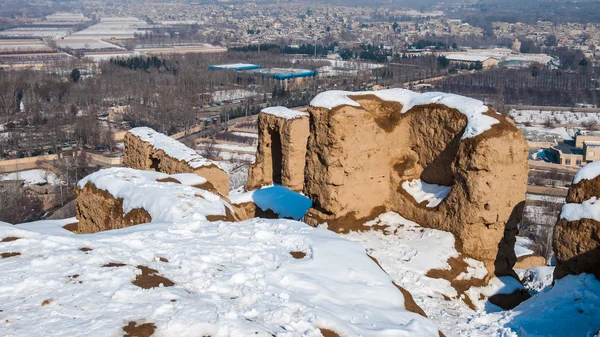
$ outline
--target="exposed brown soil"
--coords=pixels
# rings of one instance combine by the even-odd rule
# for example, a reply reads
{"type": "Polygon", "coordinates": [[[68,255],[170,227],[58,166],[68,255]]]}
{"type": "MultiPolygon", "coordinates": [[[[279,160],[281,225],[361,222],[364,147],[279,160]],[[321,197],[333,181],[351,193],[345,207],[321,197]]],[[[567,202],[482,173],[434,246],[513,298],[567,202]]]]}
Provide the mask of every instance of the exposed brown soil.
{"type": "MultiPolygon", "coordinates": [[[[213,186],[213,184],[207,181],[208,182],[201,184],[192,186],[200,189],[205,190],[217,195],[220,195],[219,191],[213,186]]],[[[158,179],[157,182],[169,182],[179,184],[181,184],[181,182],[175,178],[169,177],[167,178],[158,179]]]]}
{"type": "Polygon", "coordinates": [[[122,328],[125,333],[122,337],[149,337],[153,335],[155,331],[156,327],[154,323],[144,323],[139,325],[135,322],[131,321],[127,325],[122,328]]]}
{"type": "Polygon", "coordinates": [[[166,177],[168,178],[162,178],[155,181],[160,182],[168,182],[172,183],[181,184],[181,182],[176,179],[171,177],[166,177]]]}
{"type": "MultiPolygon", "coordinates": [[[[199,167],[194,169],[186,162],[170,157],[161,149],[156,149],[149,143],[144,141],[128,132],[124,137],[125,153],[123,162],[126,167],[144,170],[153,170],[167,174],[184,173],[195,173],[205,178],[211,183],[215,190],[226,196],[229,191],[229,180],[227,174],[224,170],[213,164],[199,167]]],[[[202,189],[210,190],[208,186],[202,189]]]]}
{"type": "Polygon", "coordinates": [[[45,306],[50,304],[55,301],[53,300],[55,299],[45,299],[41,304],[41,306],[45,306]]]}
{"type": "Polygon", "coordinates": [[[258,117],[259,136],[256,160],[249,169],[246,191],[255,190],[263,186],[273,184],[280,184],[294,191],[302,191],[304,183],[305,155],[309,131],[309,116],[303,116],[299,118],[288,119],[265,113],[261,113],[258,117]]]}
{"type": "MultiPolygon", "coordinates": [[[[560,279],[570,274],[577,275],[583,273],[593,274],[600,281],[600,246],[598,247],[581,253],[565,260],[559,260],[554,272],[554,279],[560,279]]],[[[581,221],[588,220],[585,219],[581,221]]]]}
{"type": "Polygon", "coordinates": [[[292,251],[291,250],[290,255],[296,259],[301,259],[305,257],[307,255],[303,252],[299,251],[292,251]]]}
{"type": "MultiPolygon", "coordinates": [[[[557,264],[554,273],[554,279],[560,279],[567,275],[572,274],[576,275],[583,273],[595,274],[596,278],[600,279],[600,222],[593,219],[588,219],[584,218],[573,221],[567,221],[567,219],[559,218],[554,227],[553,240],[553,250],[555,254],[557,264]]],[[[596,177],[592,179],[582,179],[576,184],[569,187],[568,194],[566,200],[567,203],[581,203],[594,197],[600,197],[600,177],[596,177]]]]}
{"type": "Polygon", "coordinates": [[[323,336],[324,337],[340,337],[337,333],[333,331],[328,329],[320,328],[320,331],[323,336]]]}
{"type": "Polygon", "coordinates": [[[75,279],[79,277],[80,275],[79,274],[76,274],[68,276],[73,279],[75,279]]]}
{"type": "Polygon", "coordinates": [[[514,266],[515,269],[525,269],[525,270],[540,266],[545,266],[546,264],[546,259],[540,256],[536,255],[525,255],[527,256],[522,256],[517,259],[517,261],[514,266]]]}
{"type": "Polygon", "coordinates": [[[64,226],[62,227],[65,229],[74,233],[78,234],[79,232],[79,226],[78,222],[74,222],[76,223],[71,223],[64,226]]]}
{"type": "Polygon", "coordinates": [[[424,311],[417,305],[412,296],[412,294],[405,289],[401,287],[394,282],[393,281],[394,287],[395,285],[397,289],[401,291],[405,300],[405,306],[406,310],[413,312],[425,317],[428,317],[424,311]]]}
{"type": "Polygon", "coordinates": [[[84,252],[88,252],[93,250],[93,248],[87,247],[82,247],[84,248],[80,248],[79,250],[84,252]]]}
{"type": "Polygon", "coordinates": [[[175,285],[172,281],[160,275],[158,275],[158,271],[145,266],[140,265],[136,267],[141,270],[141,274],[136,276],[135,280],[131,282],[137,286],[144,289],[149,289],[153,288],[158,287],[162,284],[165,287],[169,287],[175,285]]]}
{"type": "MultiPolygon", "coordinates": [[[[393,285],[402,293],[405,301],[404,305],[406,309],[411,312],[416,313],[424,317],[428,317],[424,311],[417,305],[412,296],[408,291],[392,281],[393,285]]],[[[382,270],[387,273],[382,267],[376,258],[369,255],[367,255],[370,259],[376,263],[380,268],[382,270]]]]}
{"type": "Polygon", "coordinates": [[[447,270],[443,269],[433,269],[428,271],[425,276],[432,278],[448,280],[453,288],[457,291],[458,297],[463,299],[466,304],[474,310],[476,309],[470,298],[465,293],[470,287],[480,287],[485,285],[486,281],[483,279],[478,279],[472,278],[468,280],[457,280],[456,278],[462,273],[467,271],[468,264],[463,260],[463,256],[461,255],[457,258],[452,257],[447,260],[451,268],[447,270]]]}
{"type": "Polygon", "coordinates": [[[106,268],[115,267],[121,267],[126,265],[122,263],[116,263],[113,262],[106,264],[101,267],[108,267],[106,268]]]}
{"type": "Polygon", "coordinates": [[[206,217],[208,221],[222,221],[233,222],[237,220],[236,217],[231,211],[228,207],[225,207],[226,216],[218,215],[207,215],[206,217]]]}
{"type": "Polygon", "coordinates": [[[600,197],[600,179],[581,179],[578,183],[573,185],[569,188],[566,200],[567,203],[582,203],[583,201],[591,199],[593,197],[600,197]]]}
{"type": "Polygon", "coordinates": [[[148,212],[141,208],[133,209],[126,214],[123,213],[123,198],[116,199],[107,191],[98,188],[89,181],[83,188],[76,187],[75,191],[77,195],[76,204],[76,214],[78,221],[78,233],[93,233],[108,230],[128,227],[133,225],[150,222],[152,219],[148,212]]]}
{"type": "Polygon", "coordinates": [[[159,257],[159,261],[167,263],[169,262],[169,260],[163,257],[159,257]]]}
{"type": "Polygon", "coordinates": [[[5,253],[1,253],[0,256],[0,257],[4,259],[4,258],[8,258],[21,255],[21,253],[19,252],[9,252],[5,253]]]}
{"type": "Polygon", "coordinates": [[[8,236],[10,237],[6,237],[1,240],[0,241],[1,242],[10,242],[15,241],[21,239],[18,237],[8,236]]]}
{"type": "Polygon", "coordinates": [[[501,251],[508,247],[498,245],[505,235],[504,227],[517,204],[525,199],[527,172],[527,143],[518,128],[508,119],[496,114],[492,108],[485,114],[500,121],[482,134],[462,140],[468,119],[457,110],[438,104],[415,106],[404,114],[400,113],[401,105],[394,102],[385,102],[372,94],[351,96],[361,107],[339,106],[330,110],[310,106],[310,131],[306,154],[306,166],[303,192],[313,201],[313,207],[306,216],[306,222],[312,225],[327,223],[329,228],[337,232],[358,231],[372,228],[363,228],[363,223],[374,218],[373,210],[394,211],[406,218],[427,227],[450,232],[455,236],[457,249],[466,256],[484,262],[490,278],[496,273],[509,274],[514,260],[501,251]],[[428,183],[452,186],[450,193],[437,207],[431,208],[416,204],[413,197],[403,191],[401,182],[418,178],[428,183]],[[502,259],[501,263],[495,263],[497,256],[502,259]]]}
{"type": "Polygon", "coordinates": [[[194,187],[211,192],[212,193],[217,195],[221,195],[217,189],[213,186],[213,184],[207,181],[208,182],[199,185],[195,185],[194,187]]]}
{"type": "MultiPolygon", "coordinates": [[[[356,217],[356,212],[352,212],[340,217],[334,218],[327,215],[314,208],[309,209],[304,220],[310,225],[315,226],[322,223],[327,223],[328,229],[338,233],[348,233],[351,231],[368,231],[376,228],[363,225],[369,221],[374,220],[378,216],[386,212],[388,210],[383,206],[379,206],[372,209],[369,215],[359,218],[356,217]]],[[[379,229],[386,227],[379,226],[379,229]]]]}

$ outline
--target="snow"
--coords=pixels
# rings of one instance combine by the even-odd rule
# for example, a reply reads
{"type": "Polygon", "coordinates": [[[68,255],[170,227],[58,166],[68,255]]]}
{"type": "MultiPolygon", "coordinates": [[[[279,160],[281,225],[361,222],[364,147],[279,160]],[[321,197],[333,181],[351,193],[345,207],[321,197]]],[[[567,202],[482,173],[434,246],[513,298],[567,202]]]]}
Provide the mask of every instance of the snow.
{"type": "Polygon", "coordinates": [[[491,129],[492,125],[499,123],[498,119],[483,114],[490,109],[479,100],[453,94],[436,92],[418,93],[405,89],[400,89],[396,88],[376,91],[367,91],[353,92],[334,90],[321,93],[316,96],[310,103],[311,106],[324,108],[330,110],[338,106],[347,105],[360,108],[360,104],[352,99],[351,96],[374,95],[385,101],[392,101],[400,103],[403,107],[400,113],[406,113],[414,107],[419,105],[438,104],[444,105],[452,109],[456,109],[467,117],[467,125],[464,133],[462,139],[473,137],[478,135],[487,130],[491,129]]]}
{"type": "Polygon", "coordinates": [[[242,89],[233,89],[229,90],[222,90],[213,92],[211,96],[214,103],[229,102],[243,99],[260,95],[259,93],[242,89]]]}
{"type": "Polygon", "coordinates": [[[502,309],[493,304],[488,301],[488,298],[494,295],[501,294],[510,294],[521,289],[524,289],[523,285],[516,279],[510,276],[501,276],[499,277],[493,277],[486,286],[480,287],[472,287],[467,290],[466,293],[469,297],[478,311],[493,312],[501,311],[502,309]]]}
{"type": "Polygon", "coordinates": [[[75,235],[72,232],[63,228],[66,225],[78,222],[78,220],[74,217],[65,219],[57,220],[44,220],[18,224],[13,226],[16,228],[42,233],[50,235],[75,235]]]}
{"type": "Polygon", "coordinates": [[[524,286],[532,295],[541,292],[552,285],[553,279],[554,266],[539,266],[527,270],[524,274],[522,280],[524,286]]]}
{"type": "Polygon", "coordinates": [[[289,120],[299,118],[306,116],[308,116],[308,113],[306,112],[294,110],[284,107],[280,106],[277,106],[273,107],[269,107],[262,110],[261,112],[264,113],[289,120]]]}
{"type": "Polygon", "coordinates": [[[365,224],[367,226],[389,226],[384,232],[374,230],[348,233],[340,236],[363,245],[370,256],[374,257],[397,284],[409,291],[412,295],[415,301],[426,313],[446,336],[491,336],[487,334],[475,334],[472,327],[468,323],[468,319],[476,313],[460,300],[448,300],[444,297],[455,298],[458,294],[448,280],[431,278],[426,276],[428,271],[434,269],[451,269],[447,262],[450,257],[456,258],[460,256],[455,247],[455,238],[451,233],[422,227],[414,222],[408,220],[393,212],[388,212],[365,224]]]}
{"type": "MultiPolygon", "coordinates": [[[[206,142],[202,142],[198,144],[198,146],[203,147],[211,147],[215,149],[226,150],[237,152],[256,153],[257,146],[246,146],[240,145],[226,144],[222,144],[206,142]]],[[[219,152],[219,156],[220,158],[220,154],[219,152]]]]}
{"type": "Polygon", "coordinates": [[[231,64],[226,64],[215,66],[214,66],[215,68],[230,69],[241,68],[250,67],[254,67],[258,66],[254,64],[242,63],[235,63],[231,64]]]}
{"type": "Polygon", "coordinates": [[[586,165],[579,169],[574,178],[573,183],[573,184],[577,184],[578,183],[583,179],[591,180],[600,175],[600,159],[599,161],[595,161],[591,163],[586,164],[586,165]]]}
{"type": "Polygon", "coordinates": [[[283,218],[287,217],[298,220],[301,219],[312,205],[312,201],[308,198],[301,194],[282,186],[277,185],[275,186],[269,186],[256,190],[238,194],[232,195],[228,197],[232,204],[240,204],[254,202],[261,210],[271,210],[283,218]]]}
{"type": "Polygon", "coordinates": [[[590,219],[600,221],[600,204],[596,197],[591,197],[593,198],[584,201],[580,204],[576,203],[570,203],[564,204],[560,215],[561,219],[565,219],[570,222],[573,221],[577,221],[583,219],[590,219]]]}
{"type": "Polygon", "coordinates": [[[540,195],[528,193],[526,195],[526,199],[529,200],[534,200],[550,202],[557,203],[564,203],[566,199],[565,197],[561,197],[544,195],[540,195]]]}
{"type": "Polygon", "coordinates": [[[427,207],[437,207],[440,203],[449,193],[452,187],[433,184],[429,184],[424,182],[419,179],[414,179],[410,181],[404,181],[402,184],[402,188],[413,197],[418,204],[427,201],[427,207]]]}
{"type": "Polygon", "coordinates": [[[26,185],[43,184],[48,183],[52,185],[56,185],[60,183],[59,179],[54,172],[42,169],[34,169],[12,173],[0,174],[0,181],[9,180],[22,180],[26,185]]]}
{"type": "MultiPolygon", "coordinates": [[[[190,186],[167,182],[158,182],[156,180],[170,178],[168,174],[152,171],[145,171],[117,167],[100,170],[79,181],[78,186],[82,188],[89,182],[93,184],[99,189],[109,192],[115,199],[123,198],[123,213],[125,214],[136,208],[142,208],[150,214],[153,222],[172,221],[206,220],[206,216],[213,215],[226,216],[226,208],[232,208],[218,196],[210,192],[190,186]]],[[[184,177],[184,181],[193,183],[189,177],[184,177]]],[[[175,175],[174,179],[181,178],[181,175],[175,175]]]]}
{"type": "Polygon", "coordinates": [[[123,334],[122,327],[132,321],[156,324],[155,336],[244,336],[313,337],[322,336],[317,328],[327,328],[343,336],[438,336],[437,327],[428,319],[405,309],[403,296],[393,285],[389,276],[369,259],[360,245],[340,238],[335,233],[287,220],[253,219],[237,223],[194,221],[182,223],[155,223],[86,235],[51,235],[16,229],[8,225],[0,225],[0,237],[12,235],[23,239],[0,244],[1,251],[21,252],[20,256],[0,259],[0,305],[1,313],[0,336],[10,336],[118,336],[123,334]],[[136,266],[147,266],[173,282],[175,286],[141,289],[131,283],[139,272],[136,266]],[[299,260],[291,256],[290,251],[302,251],[307,255],[299,260]],[[124,263],[122,267],[102,267],[109,263],[124,263]],[[84,246],[94,250],[80,251],[84,246]]]}
{"type": "Polygon", "coordinates": [[[536,126],[532,126],[518,125],[519,128],[523,133],[526,139],[526,140],[534,142],[553,142],[557,140],[572,140],[574,132],[573,129],[568,129],[564,127],[554,127],[536,126]]]}
{"type": "MultiPolygon", "coordinates": [[[[412,294],[415,301],[447,337],[482,337],[497,336],[508,337],[531,336],[544,336],[569,337],[593,335],[598,329],[600,306],[600,282],[591,277],[586,277],[586,282],[592,286],[581,284],[581,279],[585,276],[569,277],[557,281],[555,288],[564,286],[565,282],[570,283],[568,291],[558,291],[551,289],[552,275],[552,267],[535,267],[524,273],[531,276],[531,280],[525,279],[525,287],[532,290],[543,289],[540,293],[511,311],[503,311],[486,301],[476,301],[480,311],[474,311],[461,301],[456,299],[448,300],[443,296],[454,297],[456,293],[448,281],[441,279],[433,279],[425,276],[429,269],[448,269],[447,258],[460,256],[454,246],[454,238],[450,233],[421,227],[413,222],[407,220],[395,213],[389,212],[366,224],[372,225],[390,226],[384,231],[374,231],[352,232],[341,236],[364,245],[369,254],[378,260],[394,281],[412,294]],[[555,334],[552,329],[536,332],[538,325],[547,324],[557,329],[555,334]],[[571,323],[571,319],[580,324],[570,332],[567,328],[571,323]],[[578,299],[582,299],[583,314],[576,313],[579,306],[578,299]],[[549,296],[543,294],[554,292],[549,296]]],[[[480,294],[510,293],[524,287],[516,280],[510,277],[492,278],[490,286],[473,289],[471,298],[478,299],[480,294]]],[[[468,273],[473,277],[477,277],[475,270],[481,270],[481,262],[467,258],[463,259],[474,269],[468,273]]]]}
{"type": "Polygon", "coordinates": [[[514,332],[508,336],[530,337],[537,336],[554,336],[558,337],[569,336],[592,336],[598,333],[600,318],[600,282],[593,275],[583,274],[579,275],[569,275],[562,279],[556,281],[554,286],[541,292],[510,311],[499,313],[487,319],[497,319],[514,332]]]}
{"type": "Polygon", "coordinates": [[[177,174],[171,174],[170,177],[178,181],[182,184],[184,185],[191,186],[201,185],[209,181],[205,178],[196,174],[192,173],[179,173],[177,174]]]}
{"type": "Polygon", "coordinates": [[[244,132],[232,132],[233,135],[235,135],[248,138],[253,138],[258,139],[258,134],[254,133],[244,132]]]}
{"type": "Polygon", "coordinates": [[[484,263],[471,258],[466,257],[462,259],[467,263],[468,267],[467,268],[467,272],[464,272],[458,275],[456,279],[459,280],[469,280],[473,278],[476,279],[483,279],[488,273],[484,263]]]}
{"type": "Polygon", "coordinates": [[[129,130],[128,132],[146,142],[150,143],[155,150],[163,150],[168,156],[188,163],[193,168],[203,167],[204,166],[217,165],[216,163],[201,156],[191,149],[186,146],[182,143],[150,128],[146,127],[139,127],[129,130]]]}
{"type": "Polygon", "coordinates": [[[516,238],[516,242],[514,248],[515,253],[517,258],[522,257],[520,256],[525,256],[534,254],[534,251],[533,251],[527,247],[529,247],[534,244],[532,240],[526,237],[518,236],[516,238]]]}
{"type": "Polygon", "coordinates": [[[600,122],[600,117],[598,113],[594,112],[579,112],[555,110],[544,110],[510,109],[509,116],[514,119],[516,123],[535,123],[540,124],[549,122],[555,124],[561,124],[582,125],[591,122],[600,122]]]}

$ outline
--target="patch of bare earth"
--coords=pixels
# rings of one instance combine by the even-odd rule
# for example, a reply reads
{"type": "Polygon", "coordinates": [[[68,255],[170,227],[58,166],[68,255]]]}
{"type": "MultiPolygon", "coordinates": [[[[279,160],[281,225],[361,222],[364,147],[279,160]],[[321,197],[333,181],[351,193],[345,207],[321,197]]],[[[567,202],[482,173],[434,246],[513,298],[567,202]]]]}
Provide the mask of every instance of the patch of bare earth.
{"type": "Polygon", "coordinates": [[[433,269],[428,271],[425,276],[436,279],[443,279],[448,280],[453,288],[457,291],[458,297],[463,299],[463,300],[471,309],[476,310],[475,306],[469,297],[469,296],[464,293],[471,287],[481,287],[486,285],[485,280],[473,278],[466,280],[467,279],[458,280],[457,277],[464,272],[465,274],[469,265],[464,260],[461,254],[458,258],[450,257],[448,260],[448,264],[450,265],[450,269],[433,269]]]}
{"type": "Polygon", "coordinates": [[[78,222],[74,222],[66,225],[62,227],[67,230],[77,234],[79,233],[79,229],[78,222]]]}
{"type": "Polygon", "coordinates": [[[158,287],[162,284],[165,287],[169,287],[174,285],[174,282],[158,274],[158,271],[145,266],[140,265],[136,267],[141,270],[141,274],[137,275],[134,281],[132,281],[133,284],[144,289],[149,289],[153,288],[158,287]]]}
{"type": "Polygon", "coordinates": [[[154,323],[146,323],[138,325],[136,322],[130,321],[127,325],[122,328],[125,333],[122,337],[149,337],[153,335],[155,331],[156,327],[154,323]]]}
{"type": "Polygon", "coordinates": [[[54,303],[54,299],[50,298],[51,299],[45,299],[41,304],[41,306],[46,306],[52,303],[53,301],[54,303]]]}
{"type": "Polygon", "coordinates": [[[15,241],[21,239],[18,237],[8,236],[10,237],[6,237],[1,240],[0,241],[1,242],[10,242],[15,241]]]}
{"type": "Polygon", "coordinates": [[[320,331],[323,336],[324,337],[340,337],[337,333],[333,331],[328,329],[320,328],[320,331]]]}
{"type": "Polygon", "coordinates": [[[85,247],[78,249],[83,252],[87,252],[86,253],[93,250],[93,248],[88,247],[85,247]]]}
{"type": "Polygon", "coordinates": [[[298,259],[303,259],[306,255],[306,253],[299,251],[291,251],[290,254],[293,258],[298,259]]]}
{"type": "Polygon", "coordinates": [[[4,259],[4,258],[8,258],[21,255],[21,253],[17,252],[9,252],[5,253],[1,253],[0,256],[0,257],[4,259]]]}
{"type": "Polygon", "coordinates": [[[121,267],[126,265],[122,263],[118,263],[112,262],[110,263],[108,263],[104,265],[102,266],[108,268],[115,267],[121,267]]]}

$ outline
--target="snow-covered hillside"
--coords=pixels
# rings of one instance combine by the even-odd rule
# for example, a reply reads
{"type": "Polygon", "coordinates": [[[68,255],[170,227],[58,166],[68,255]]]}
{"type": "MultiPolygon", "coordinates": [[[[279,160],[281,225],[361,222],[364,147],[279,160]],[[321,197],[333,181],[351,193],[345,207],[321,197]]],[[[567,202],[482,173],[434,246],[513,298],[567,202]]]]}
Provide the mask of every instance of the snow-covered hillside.
{"type": "Polygon", "coordinates": [[[121,336],[125,326],[154,326],[156,336],[321,336],[320,328],[333,331],[342,336],[439,336],[436,325],[424,317],[406,310],[402,293],[392,284],[391,278],[370,259],[360,245],[341,238],[336,233],[288,220],[254,219],[237,223],[213,222],[155,223],[86,235],[75,235],[61,228],[60,221],[49,227],[32,226],[35,230],[26,230],[7,224],[0,224],[0,251],[3,257],[0,261],[0,336],[121,336]]]}
{"type": "MultiPolygon", "coordinates": [[[[600,329],[600,282],[590,275],[571,276],[557,281],[555,286],[551,286],[553,267],[535,267],[524,273],[524,286],[511,277],[492,278],[488,286],[475,288],[461,295],[447,279],[433,277],[429,272],[436,269],[450,270],[449,259],[461,257],[456,249],[454,237],[448,232],[425,228],[390,211],[365,224],[370,227],[387,227],[384,231],[374,230],[344,234],[345,238],[359,243],[376,259],[397,284],[410,291],[415,301],[435,323],[446,336],[482,337],[491,336],[513,337],[530,336],[594,336],[600,329]],[[524,287],[534,293],[539,293],[512,310],[504,311],[488,301],[487,297],[496,294],[507,294],[524,287]],[[470,308],[464,298],[468,295],[476,308],[470,308]],[[578,322],[576,327],[567,322],[578,322]]],[[[467,272],[458,277],[464,279],[485,277],[486,269],[480,262],[464,257],[468,265],[467,272]]]]}

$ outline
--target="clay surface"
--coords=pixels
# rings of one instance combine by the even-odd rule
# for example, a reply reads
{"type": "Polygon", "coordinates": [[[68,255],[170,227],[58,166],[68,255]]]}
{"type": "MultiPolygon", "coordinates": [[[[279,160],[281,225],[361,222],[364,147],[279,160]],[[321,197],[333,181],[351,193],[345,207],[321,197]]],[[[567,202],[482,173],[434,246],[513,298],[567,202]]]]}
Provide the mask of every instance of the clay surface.
{"type": "Polygon", "coordinates": [[[266,185],[277,184],[282,185],[294,191],[302,191],[304,184],[304,173],[306,148],[309,130],[309,116],[302,116],[297,118],[289,119],[266,113],[260,113],[258,118],[259,136],[256,161],[250,168],[246,190],[254,190],[266,185]]]}
{"type": "MultiPolygon", "coordinates": [[[[600,280],[600,222],[593,219],[582,219],[575,221],[568,221],[559,217],[554,229],[553,242],[553,249],[556,257],[557,265],[554,272],[555,279],[559,279],[569,274],[575,274],[588,273],[593,274],[600,280]]],[[[580,203],[593,197],[600,198],[600,176],[592,179],[583,179],[569,188],[566,203],[580,203]]]]}
{"type": "MultiPolygon", "coordinates": [[[[123,163],[126,167],[143,170],[154,170],[168,174],[183,173],[195,173],[205,178],[220,193],[225,196],[229,194],[229,179],[227,173],[215,164],[194,168],[184,161],[173,158],[169,156],[162,149],[156,149],[149,143],[130,133],[127,133],[124,139],[125,151],[123,163]]],[[[172,142],[178,142],[176,139],[172,142]]]]}
{"type": "Polygon", "coordinates": [[[314,225],[326,222],[330,229],[337,231],[360,230],[363,223],[386,211],[396,211],[401,215],[424,226],[454,233],[457,240],[457,246],[465,255],[484,262],[492,276],[496,270],[499,275],[512,274],[512,265],[517,261],[512,248],[520,213],[517,209],[525,197],[528,168],[527,162],[528,146],[522,134],[512,121],[497,114],[490,108],[486,114],[500,121],[490,129],[472,138],[461,139],[467,124],[467,118],[457,110],[438,104],[416,106],[403,114],[401,103],[384,101],[373,95],[352,96],[361,107],[343,105],[332,109],[310,107],[310,132],[307,147],[304,192],[313,202],[314,206],[306,217],[307,222],[314,225]],[[418,179],[430,184],[451,186],[450,194],[436,207],[426,207],[425,203],[418,204],[401,186],[403,182],[418,179]]]}
{"type": "Polygon", "coordinates": [[[76,216],[78,220],[78,233],[93,233],[108,230],[128,227],[134,225],[150,222],[152,220],[150,215],[144,209],[136,209],[132,210],[126,214],[123,214],[123,199],[115,199],[109,192],[96,188],[92,183],[88,183],[82,188],[76,187],[75,191],[77,196],[76,201],[76,216]]]}

